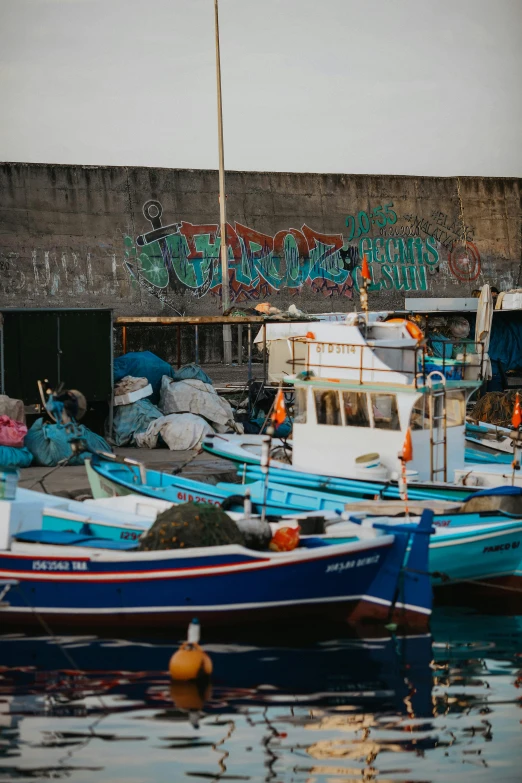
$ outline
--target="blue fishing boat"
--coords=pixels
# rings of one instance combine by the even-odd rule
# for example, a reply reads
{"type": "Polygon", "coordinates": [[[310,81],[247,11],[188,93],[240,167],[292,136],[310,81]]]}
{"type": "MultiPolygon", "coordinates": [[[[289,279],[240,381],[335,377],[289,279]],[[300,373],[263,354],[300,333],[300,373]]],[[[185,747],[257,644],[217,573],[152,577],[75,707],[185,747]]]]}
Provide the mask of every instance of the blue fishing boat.
{"type": "Polygon", "coordinates": [[[41,527],[20,530],[19,519],[24,517],[23,505],[32,501],[2,501],[10,506],[2,521],[2,541],[7,544],[0,549],[0,579],[3,583],[0,616],[3,623],[38,623],[43,619],[54,627],[85,627],[120,624],[134,627],[185,627],[195,613],[206,625],[229,625],[296,620],[385,620],[394,615],[404,626],[425,626],[431,611],[431,590],[428,574],[428,550],[432,513],[427,511],[418,526],[397,526],[392,533],[377,529],[356,531],[339,543],[312,536],[303,539],[301,546],[290,552],[259,552],[237,545],[154,551],[138,551],[134,541],[115,541],[69,531],[45,530],[41,527]],[[406,558],[408,569],[402,568],[406,558]]]}
{"type": "MultiPolygon", "coordinates": [[[[264,504],[269,515],[277,516],[300,511],[342,511],[345,503],[361,497],[373,498],[377,492],[368,490],[363,494],[357,492],[344,495],[336,494],[329,491],[322,492],[313,486],[288,484],[284,481],[268,482],[266,489],[260,477],[245,484],[221,482],[215,485],[187,479],[180,476],[147,469],[131,464],[112,462],[93,455],[90,460],[86,460],[86,467],[94,498],[137,493],[144,496],[169,501],[173,503],[196,502],[212,503],[237,511],[242,510],[246,493],[249,493],[254,509],[260,509],[264,504]]],[[[468,490],[462,492],[463,497],[469,494],[468,490]]]]}

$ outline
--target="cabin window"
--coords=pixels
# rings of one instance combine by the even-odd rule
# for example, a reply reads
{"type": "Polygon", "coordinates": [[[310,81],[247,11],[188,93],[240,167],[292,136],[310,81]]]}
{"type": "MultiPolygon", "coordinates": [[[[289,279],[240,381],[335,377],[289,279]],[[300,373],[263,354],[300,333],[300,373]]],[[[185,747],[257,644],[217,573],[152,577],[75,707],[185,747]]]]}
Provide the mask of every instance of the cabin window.
{"type": "Polygon", "coordinates": [[[345,391],[341,394],[344,408],[345,420],[345,424],[349,426],[362,427],[369,427],[370,423],[367,400],[367,395],[363,393],[345,391]]]}
{"type": "Polygon", "coordinates": [[[399,430],[400,426],[397,403],[396,395],[381,393],[370,394],[374,423],[375,428],[390,430],[399,430]]]}
{"type": "Polygon", "coordinates": [[[462,391],[449,391],[446,395],[446,405],[447,427],[461,426],[465,424],[465,412],[466,408],[465,403],[465,393],[462,391]]]}
{"type": "Polygon", "coordinates": [[[307,401],[307,389],[303,388],[295,387],[294,417],[294,423],[299,424],[306,423],[307,401]]]}
{"type": "Polygon", "coordinates": [[[426,395],[420,395],[416,400],[411,412],[410,419],[410,426],[411,430],[421,430],[430,428],[430,424],[429,401],[426,395]]]}
{"type": "Polygon", "coordinates": [[[317,420],[317,424],[334,425],[338,426],[342,424],[340,404],[338,391],[334,390],[315,390],[314,392],[317,420]]]}

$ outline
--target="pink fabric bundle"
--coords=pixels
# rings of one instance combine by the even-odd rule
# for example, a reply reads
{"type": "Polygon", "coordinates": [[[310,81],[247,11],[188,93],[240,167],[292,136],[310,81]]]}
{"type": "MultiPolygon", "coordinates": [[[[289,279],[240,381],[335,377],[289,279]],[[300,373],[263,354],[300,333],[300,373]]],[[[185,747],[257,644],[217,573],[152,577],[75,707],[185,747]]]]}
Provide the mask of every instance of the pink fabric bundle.
{"type": "Polygon", "coordinates": [[[2,415],[0,418],[0,446],[8,446],[18,448],[23,447],[25,437],[27,433],[27,427],[23,424],[17,421],[13,420],[7,415],[2,415]]]}

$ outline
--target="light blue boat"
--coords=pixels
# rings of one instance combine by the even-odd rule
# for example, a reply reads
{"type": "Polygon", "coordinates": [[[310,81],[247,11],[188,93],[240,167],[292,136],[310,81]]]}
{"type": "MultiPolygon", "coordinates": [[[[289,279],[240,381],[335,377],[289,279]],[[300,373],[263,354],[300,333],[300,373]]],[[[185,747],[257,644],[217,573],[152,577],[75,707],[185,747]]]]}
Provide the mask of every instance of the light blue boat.
{"type": "MultiPolygon", "coordinates": [[[[85,463],[93,494],[96,498],[137,494],[168,501],[173,503],[196,502],[213,503],[238,512],[243,509],[245,494],[249,492],[254,509],[260,509],[265,501],[264,483],[261,477],[246,484],[220,482],[216,486],[157,471],[140,468],[135,465],[107,461],[94,455],[85,463]]],[[[275,482],[269,481],[266,493],[266,514],[277,516],[305,511],[328,512],[326,511],[343,512],[345,503],[357,500],[360,496],[349,494],[344,495],[317,491],[314,487],[286,486],[285,482],[275,482]]],[[[365,497],[373,498],[376,492],[366,492],[365,497]]],[[[466,491],[461,494],[466,497],[470,491],[466,491]]]]}
{"type": "MultiPolygon", "coordinates": [[[[321,492],[341,495],[346,502],[357,499],[366,500],[377,498],[389,500],[400,499],[400,491],[397,483],[363,481],[332,477],[320,476],[278,467],[271,464],[269,471],[270,485],[279,484],[305,488],[321,492]]],[[[413,500],[423,500],[434,499],[452,502],[460,502],[468,498],[474,489],[469,487],[444,485],[411,483],[408,487],[408,496],[413,500]]],[[[261,480],[262,474],[260,465],[250,464],[246,466],[238,466],[238,475],[245,476],[248,481],[253,482],[261,480]]]]}

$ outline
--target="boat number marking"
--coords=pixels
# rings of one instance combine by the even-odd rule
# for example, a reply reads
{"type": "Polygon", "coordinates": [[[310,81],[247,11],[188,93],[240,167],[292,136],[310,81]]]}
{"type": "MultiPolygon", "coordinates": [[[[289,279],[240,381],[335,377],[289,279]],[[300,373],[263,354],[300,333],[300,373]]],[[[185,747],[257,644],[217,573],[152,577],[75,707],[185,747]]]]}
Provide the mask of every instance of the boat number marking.
{"type": "Polygon", "coordinates": [[[356,354],[356,345],[337,344],[321,343],[316,343],[316,352],[321,353],[334,353],[341,354],[349,353],[356,354]]]}
{"type": "Polygon", "coordinates": [[[433,524],[437,527],[446,527],[450,525],[451,524],[451,520],[443,520],[439,521],[434,521],[433,524]]]}
{"type": "Polygon", "coordinates": [[[514,541],[510,543],[501,544],[493,546],[485,546],[483,552],[484,553],[489,553],[502,551],[506,551],[510,549],[517,549],[520,545],[520,541],[514,541]]]}
{"type": "Polygon", "coordinates": [[[192,501],[198,503],[209,503],[219,506],[222,504],[218,501],[215,501],[209,498],[202,497],[189,494],[179,491],[177,495],[178,500],[182,500],[188,502],[192,501]]]}
{"type": "Polygon", "coordinates": [[[337,563],[329,564],[326,569],[326,573],[337,572],[342,572],[349,569],[378,563],[380,559],[380,555],[379,554],[370,557],[360,558],[357,560],[353,560],[337,563]]]}
{"type": "Polygon", "coordinates": [[[45,561],[43,560],[33,561],[32,566],[33,570],[42,571],[87,571],[88,567],[87,562],[81,561],[65,561],[61,560],[53,561],[49,560],[45,561]]]}
{"type": "Polygon", "coordinates": [[[141,536],[144,531],[137,533],[139,532],[127,531],[122,531],[119,537],[123,540],[138,540],[141,536]]]}

